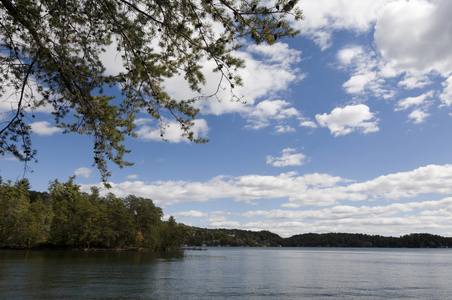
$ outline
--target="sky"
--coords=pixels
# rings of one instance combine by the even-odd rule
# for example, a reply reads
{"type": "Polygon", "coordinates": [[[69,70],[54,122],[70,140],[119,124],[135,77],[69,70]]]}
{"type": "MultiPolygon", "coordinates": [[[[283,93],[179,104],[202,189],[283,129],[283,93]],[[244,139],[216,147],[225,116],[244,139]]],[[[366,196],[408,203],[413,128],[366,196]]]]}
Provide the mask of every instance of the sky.
{"type": "MultiPolygon", "coordinates": [[[[211,139],[208,144],[193,144],[184,140],[173,120],[167,119],[166,142],[161,140],[157,122],[141,114],[136,122],[138,138],[126,140],[126,146],[133,151],[125,159],[134,162],[134,166],[121,169],[111,165],[111,190],[102,190],[123,197],[131,194],[152,199],[156,205],[162,208],[166,218],[173,215],[177,222],[204,228],[231,228],[256,231],[268,230],[284,237],[305,233],[347,232],[396,236],[420,232],[452,237],[452,51],[452,0],[322,0],[303,0],[299,4],[305,19],[293,25],[301,32],[296,38],[282,40],[272,46],[246,44],[236,55],[246,60],[246,68],[240,71],[245,86],[233,89],[242,101],[229,101],[230,90],[220,90],[217,99],[202,100],[196,104],[201,110],[194,127],[196,136],[211,139]]],[[[37,113],[32,128],[33,145],[38,149],[38,163],[29,163],[25,177],[29,179],[33,190],[46,191],[50,181],[57,179],[63,183],[76,174],[75,182],[87,191],[93,186],[101,186],[99,173],[93,165],[93,140],[89,137],[62,133],[55,125],[52,117],[46,110],[37,113]]],[[[10,156],[0,157],[0,174],[4,180],[17,180],[24,176],[24,165],[10,156]]],[[[191,93],[181,77],[175,77],[165,83],[166,87],[175,98],[187,98],[191,93]]],[[[216,89],[219,75],[210,71],[214,66],[206,61],[207,83],[203,90],[207,93],[216,89]]],[[[119,66],[108,55],[103,60],[111,72],[119,66]]],[[[2,103],[0,110],[6,111],[7,104],[2,103]]]]}

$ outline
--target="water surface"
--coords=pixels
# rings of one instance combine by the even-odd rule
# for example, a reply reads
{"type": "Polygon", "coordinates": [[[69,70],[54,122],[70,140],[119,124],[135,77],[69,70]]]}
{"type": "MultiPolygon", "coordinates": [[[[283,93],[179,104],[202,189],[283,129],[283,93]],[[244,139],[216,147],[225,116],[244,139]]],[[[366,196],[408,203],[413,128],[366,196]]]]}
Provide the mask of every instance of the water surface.
{"type": "Polygon", "coordinates": [[[168,253],[130,252],[90,252],[22,251],[0,250],[0,299],[6,299],[223,299],[299,299],[303,298],[332,299],[449,299],[452,294],[452,249],[391,249],[315,248],[208,248],[208,251],[191,251],[168,253]]]}

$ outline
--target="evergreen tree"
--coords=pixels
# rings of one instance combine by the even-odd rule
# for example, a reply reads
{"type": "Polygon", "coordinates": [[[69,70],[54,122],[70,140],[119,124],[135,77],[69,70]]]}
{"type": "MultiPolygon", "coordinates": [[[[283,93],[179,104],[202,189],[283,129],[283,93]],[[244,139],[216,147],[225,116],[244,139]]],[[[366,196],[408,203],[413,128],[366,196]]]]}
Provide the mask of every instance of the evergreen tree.
{"type": "MultiPolygon", "coordinates": [[[[222,75],[219,84],[226,81],[231,89],[243,83],[235,71],[244,66],[244,61],[234,56],[234,51],[240,48],[240,39],[248,37],[258,43],[265,42],[272,45],[277,39],[297,34],[289,24],[288,18],[301,19],[301,12],[294,7],[298,0],[277,0],[273,2],[254,0],[188,0],[172,1],[144,0],[0,0],[0,95],[3,102],[16,97],[10,116],[0,127],[0,154],[12,154],[22,161],[35,160],[36,152],[31,145],[29,120],[34,117],[34,111],[41,107],[53,108],[53,114],[57,123],[66,132],[74,132],[92,136],[94,143],[94,163],[100,171],[102,179],[106,180],[110,174],[107,167],[107,161],[111,161],[121,167],[131,164],[122,158],[127,151],[123,143],[127,135],[135,136],[134,127],[135,115],[140,111],[147,111],[150,117],[161,121],[166,116],[172,116],[179,122],[185,136],[191,141],[201,143],[207,141],[195,136],[191,129],[198,111],[193,104],[198,98],[178,100],[172,98],[165,89],[164,80],[178,74],[183,75],[192,90],[200,93],[201,87],[205,82],[202,65],[206,59],[215,62],[215,71],[222,75]],[[106,66],[100,55],[108,49],[113,49],[117,53],[110,58],[122,61],[124,69],[113,74],[106,66]],[[119,87],[123,95],[117,99],[108,87],[119,87]],[[65,118],[70,114],[76,118],[65,118]]],[[[161,132],[164,138],[164,125],[161,132]]]]}

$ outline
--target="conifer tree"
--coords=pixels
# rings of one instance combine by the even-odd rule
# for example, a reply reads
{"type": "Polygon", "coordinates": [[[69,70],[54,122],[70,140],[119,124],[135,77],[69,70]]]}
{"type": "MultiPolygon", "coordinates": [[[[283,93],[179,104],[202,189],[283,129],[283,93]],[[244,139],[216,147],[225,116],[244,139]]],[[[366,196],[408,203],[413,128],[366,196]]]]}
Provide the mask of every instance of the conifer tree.
{"type": "MultiPolygon", "coordinates": [[[[66,132],[73,132],[92,136],[94,145],[93,164],[97,166],[104,182],[110,174],[107,164],[109,160],[121,167],[132,164],[124,160],[124,154],[130,151],[124,147],[125,136],[135,136],[135,117],[137,113],[145,111],[152,117],[161,121],[164,116],[172,116],[177,120],[187,139],[199,143],[205,143],[205,139],[196,137],[191,129],[198,110],[194,107],[195,98],[181,100],[172,98],[165,89],[163,84],[166,79],[178,74],[183,75],[192,90],[200,93],[205,80],[201,62],[207,59],[215,63],[215,71],[221,74],[221,82],[228,82],[231,88],[243,84],[236,71],[244,66],[244,61],[234,56],[234,51],[240,48],[240,41],[244,38],[252,39],[257,43],[273,44],[278,39],[297,34],[288,21],[301,19],[301,11],[294,7],[298,0],[259,1],[255,0],[15,0],[0,0],[0,105],[12,108],[0,120],[0,155],[11,154],[25,162],[36,159],[36,150],[32,146],[30,136],[32,122],[36,110],[44,106],[52,110],[56,123],[66,132]],[[116,50],[117,58],[123,62],[123,70],[114,74],[106,70],[101,54],[112,47],[116,50]],[[122,94],[118,99],[109,87],[119,88],[122,94]]],[[[165,132],[162,126],[162,139],[165,132]]]]}

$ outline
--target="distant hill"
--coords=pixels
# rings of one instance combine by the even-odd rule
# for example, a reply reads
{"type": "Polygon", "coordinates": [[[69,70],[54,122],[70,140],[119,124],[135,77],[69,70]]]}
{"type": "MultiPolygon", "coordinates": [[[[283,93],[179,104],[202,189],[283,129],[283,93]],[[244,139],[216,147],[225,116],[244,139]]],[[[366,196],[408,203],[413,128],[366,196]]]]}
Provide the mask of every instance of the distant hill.
{"type": "Polygon", "coordinates": [[[186,226],[185,229],[187,235],[185,241],[187,246],[221,246],[264,247],[379,247],[402,248],[445,248],[452,247],[452,238],[425,233],[415,233],[406,235],[399,237],[388,237],[377,235],[370,235],[355,233],[326,233],[322,234],[310,233],[295,235],[288,238],[283,238],[276,234],[268,231],[259,231],[259,232],[234,229],[208,229],[186,226]]]}

